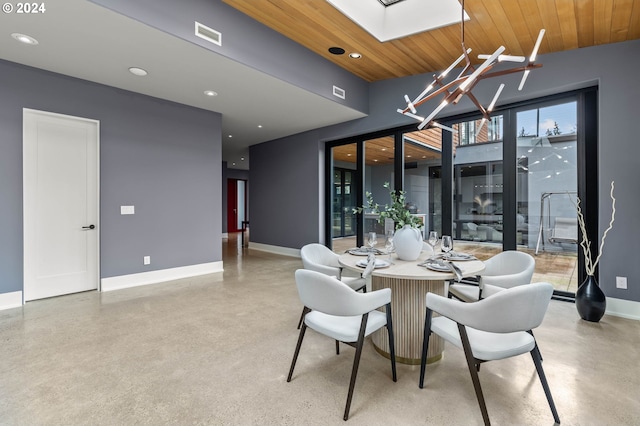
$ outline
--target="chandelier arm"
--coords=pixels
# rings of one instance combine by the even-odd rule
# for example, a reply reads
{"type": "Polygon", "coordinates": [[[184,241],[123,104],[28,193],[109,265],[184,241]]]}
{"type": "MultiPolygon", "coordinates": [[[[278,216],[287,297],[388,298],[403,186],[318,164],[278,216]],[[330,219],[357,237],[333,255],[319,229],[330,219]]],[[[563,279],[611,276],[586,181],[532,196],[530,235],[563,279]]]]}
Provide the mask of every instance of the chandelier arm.
{"type": "Polygon", "coordinates": [[[478,80],[495,77],[511,74],[542,67],[542,64],[537,64],[529,63],[528,65],[511,69],[498,71],[481,75],[476,79],[478,80]]]}
{"type": "Polygon", "coordinates": [[[489,119],[489,115],[487,111],[480,103],[474,95],[470,92],[468,92],[467,95],[478,109],[481,113],[484,118],[489,119]]]}
{"type": "MultiPolygon", "coordinates": [[[[446,94],[445,99],[449,97],[451,93],[447,90],[452,86],[464,80],[466,78],[458,78],[444,85],[425,97],[418,101],[413,103],[413,107],[417,107],[421,105],[439,95],[444,92],[448,93],[446,94]]],[[[407,107],[402,110],[403,112],[410,111],[410,107],[407,107]]]]}

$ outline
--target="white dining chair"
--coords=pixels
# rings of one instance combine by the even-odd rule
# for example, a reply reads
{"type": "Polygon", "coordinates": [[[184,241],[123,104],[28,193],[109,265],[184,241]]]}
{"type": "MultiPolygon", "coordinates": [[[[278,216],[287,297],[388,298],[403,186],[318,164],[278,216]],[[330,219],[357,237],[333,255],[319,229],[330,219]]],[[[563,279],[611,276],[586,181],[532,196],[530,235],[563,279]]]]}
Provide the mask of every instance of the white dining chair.
{"type": "Polygon", "coordinates": [[[553,292],[553,285],[541,282],[504,290],[488,298],[472,303],[467,303],[430,293],[426,294],[426,312],[419,387],[423,389],[426,367],[426,358],[431,332],[439,335],[446,341],[463,350],[485,425],[491,424],[489,418],[479,378],[479,363],[513,357],[529,352],[532,358],[555,421],[558,425],[560,421],[542,365],[541,355],[532,331],[542,323],[553,292]],[[441,315],[433,318],[433,311],[441,315]]]}
{"type": "Polygon", "coordinates": [[[454,297],[460,300],[469,302],[478,300],[496,293],[504,289],[531,283],[535,267],[535,259],[527,253],[513,250],[500,252],[484,262],[485,268],[476,282],[466,280],[460,283],[451,282],[449,286],[449,294],[454,297]]]}
{"type": "Polygon", "coordinates": [[[343,419],[348,420],[358,369],[365,337],[377,330],[386,327],[388,334],[393,381],[397,382],[395,352],[391,311],[391,292],[388,288],[366,293],[358,293],[344,283],[334,278],[315,271],[300,269],[295,272],[295,279],[300,299],[305,307],[304,320],[301,329],[288,376],[287,382],[291,381],[306,329],[310,328],[336,341],[336,353],[339,354],[339,341],[355,347],[355,353],[348,393],[343,419]],[[380,307],[384,307],[384,312],[378,311],[380,307]]]}
{"type": "Polygon", "coordinates": [[[312,243],[306,245],[301,248],[301,258],[305,269],[312,270],[331,276],[334,276],[356,291],[366,291],[366,280],[361,276],[349,277],[351,276],[343,276],[343,269],[338,260],[340,256],[324,245],[317,243],[312,243]]]}
{"type": "MultiPolygon", "coordinates": [[[[356,291],[361,291],[366,292],[366,277],[362,275],[353,277],[349,276],[343,276],[343,269],[338,260],[339,255],[334,252],[324,245],[317,243],[313,243],[305,245],[301,249],[301,257],[304,269],[311,270],[327,275],[335,277],[343,282],[356,291]]],[[[301,327],[304,309],[298,323],[298,329],[301,327]]]]}

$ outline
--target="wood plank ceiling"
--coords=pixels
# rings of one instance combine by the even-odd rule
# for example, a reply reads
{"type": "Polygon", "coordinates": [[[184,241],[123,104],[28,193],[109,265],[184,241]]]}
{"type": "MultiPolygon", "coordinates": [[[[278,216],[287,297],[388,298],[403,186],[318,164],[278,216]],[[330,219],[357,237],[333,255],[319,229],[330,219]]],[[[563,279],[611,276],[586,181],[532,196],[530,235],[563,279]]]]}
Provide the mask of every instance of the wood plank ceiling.
{"type": "MultiPolygon", "coordinates": [[[[447,68],[461,53],[461,33],[459,24],[449,26],[382,43],[348,18],[324,0],[222,0],[226,3],[369,82],[437,71],[447,68]],[[346,54],[337,56],[329,53],[328,49],[335,46],[345,49],[346,54]],[[361,59],[349,59],[350,52],[357,52],[363,55],[361,59]]],[[[499,45],[505,45],[507,54],[529,56],[540,29],[545,28],[546,34],[540,49],[541,54],[631,40],[640,38],[640,0],[465,0],[465,9],[472,20],[465,22],[465,44],[473,50],[473,58],[479,53],[492,53],[499,45]]]]}

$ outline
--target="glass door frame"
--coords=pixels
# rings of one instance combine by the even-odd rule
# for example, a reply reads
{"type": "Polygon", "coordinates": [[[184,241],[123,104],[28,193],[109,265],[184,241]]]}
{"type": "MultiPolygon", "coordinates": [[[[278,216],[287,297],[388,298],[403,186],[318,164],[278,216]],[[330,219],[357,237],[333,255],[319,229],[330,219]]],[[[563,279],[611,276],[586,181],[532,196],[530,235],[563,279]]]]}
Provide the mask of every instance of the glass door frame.
{"type": "MultiPolygon", "coordinates": [[[[577,116],[578,194],[586,221],[587,232],[591,235],[598,235],[598,126],[598,86],[591,86],[585,88],[497,107],[492,115],[503,115],[503,230],[503,250],[517,250],[517,184],[517,144],[516,113],[522,110],[551,105],[573,100],[577,101],[577,116]]],[[[357,159],[355,181],[356,200],[364,200],[364,141],[393,134],[395,151],[394,162],[394,189],[401,191],[404,187],[404,154],[403,133],[417,131],[417,124],[404,126],[326,142],[325,147],[325,239],[327,246],[332,247],[331,217],[332,177],[332,158],[331,149],[336,146],[355,143],[357,147],[357,159]]],[[[441,180],[442,233],[452,235],[453,201],[453,134],[444,130],[442,134],[441,180]]],[[[477,111],[444,118],[440,122],[448,127],[459,122],[480,118],[477,111]]],[[[356,224],[357,245],[363,245],[364,215],[359,215],[356,224]]],[[[581,283],[586,277],[584,266],[584,257],[578,252],[578,279],[581,283]]],[[[573,293],[555,291],[557,296],[573,299],[573,293]]],[[[592,249],[596,253],[598,241],[594,241],[595,245],[592,249]]],[[[579,232],[580,240],[583,235],[579,232]]]]}
{"type": "MultiPolygon", "coordinates": [[[[394,136],[394,159],[393,163],[394,177],[394,190],[402,190],[404,186],[404,145],[402,135],[407,132],[416,131],[416,125],[410,125],[359,135],[353,137],[327,142],[325,146],[325,236],[326,245],[331,248],[333,238],[331,225],[332,201],[333,157],[331,151],[336,146],[352,144],[357,144],[356,166],[354,179],[355,195],[356,199],[364,201],[365,191],[364,187],[365,155],[365,144],[367,140],[380,138],[386,136],[394,136]]],[[[364,243],[364,214],[359,214],[356,220],[356,244],[361,247],[364,243]]]]}
{"type": "MultiPolygon", "coordinates": [[[[492,115],[503,115],[503,230],[503,250],[517,250],[517,130],[516,114],[520,111],[550,106],[570,101],[577,101],[577,192],[586,222],[586,227],[588,235],[598,235],[598,119],[598,86],[576,90],[502,106],[495,109],[492,115]]],[[[450,132],[443,132],[442,180],[443,234],[452,235],[453,178],[454,168],[452,150],[452,137],[450,132]]],[[[475,112],[446,118],[441,124],[451,127],[456,123],[482,118],[475,112]]],[[[586,276],[582,251],[578,246],[578,283],[583,282],[586,276]]],[[[555,289],[554,294],[557,298],[573,300],[575,294],[555,289]]],[[[598,241],[593,241],[593,253],[598,251],[598,241]]],[[[582,233],[579,228],[578,239],[582,240],[582,233]]],[[[596,279],[599,274],[596,269],[596,279]]]]}

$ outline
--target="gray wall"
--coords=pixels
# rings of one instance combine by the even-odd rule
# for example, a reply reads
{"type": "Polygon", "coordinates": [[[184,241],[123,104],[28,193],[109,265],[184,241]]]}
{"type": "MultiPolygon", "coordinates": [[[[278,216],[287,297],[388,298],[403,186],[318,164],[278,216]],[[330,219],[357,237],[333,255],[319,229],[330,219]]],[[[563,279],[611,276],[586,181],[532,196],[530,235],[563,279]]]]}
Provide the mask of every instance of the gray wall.
{"type": "Polygon", "coordinates": [[[306,243],[318,241],[319,235],[319,211],[321,207],[319,193],[319,177],[325,174],[321,172],[317,131],[311,131],[294,136],[250,147],[251,168],[249,173],[251,185],[249,196],[251,208],[250,216],[251,236],[252,242],[299,249],[306,243]],[[254,165],[253,159],[260,159],[254,165]]]}
{"type": "MultiPolygon", "coordinates": [[[[505,104],[599,84],[599,157],[600,229],[605,230],[610,216],[611,206],[608,196],[610,181],[616,180],[617,213],[614,228],[608,235],[600,265],[600,283],[607,296],[640,302],[640,281],[637,263],[631,256],[640,252],[640,227],[635,215],[640,209],[640,197],[637,189],[640,142],[637,135],[638,108],[637,101],[640,97],[640,86],[637,82],[637,71],[640,67],[640,40],[600,46],[539,56],[543,67],[532,72],[522,93],[517,91],[519,76],[510,76],[502,79],[507,85],[498,104],[505,104]],[[628,290],[615,289],[615,276],[628,276],[628,290]]],[[[370,87],[370,115],[365,118],[255,146],[251,151],[252,182],[262,180],[264,184],[260,191],[252,190],[252,241],[279,246],[297,248],[306,243],[318,241],[316,233],[308,231],[322,221],[316,205],[325,198],[320,190],[317,175],[308,167],[323,156],[323,151],[313,153],[319,143],[373,131],[413,123],[394,111],[402,105],[404,93],[414,96],[422,90],[431,75],[422,75],[373,83],[370,87]],[[296,149],[314,157],[288,161],[285,168],[281,161],[274,161],[282,152],[282,147],[295,145],[296,149]],[[267,181],[296,183],[297,191],[286,191],[286,197],[280,187],[268,185],[267,181]],[[283,233],[282,229],[291,229],[287,221],[294,219],[280,212],[295,209],[295,228],[300,231],[283,233]],[[279,205],[277,210],[270,206],[275,199],[279,205]],[[253,216],[260,217],[260,221],[253,221],[253,216]],[[298,145],[308,145],[307,150],[298,145]],[[300,196],[308,202],[300,202],[300,196]]],[[[490,101],[499,81],[486,80],[477,86],[473,93],[482,101],[490,101]]],[[[474,109],[469,102],[464,101],[444,112],[452,115],[474,109]]],[[[433,102],[420,110],[428,112],[437,105],[433,102]]]]}
{"type": "Polygon", "coordinates": [[[249,17],[219,0],[189,0],[187,5],[180,1],[170,0],[92,0],[92,2],[106,7],[151,26],[251,67],[284,81],[341,104],[363,112],[368,111],[367,82],[249,17]],[[218,46],[194,36],[194,24],[195,20],[222,33],[222,47],[218,46]],[[344,100],[333,95],[332,90],[334,84],[347,91],[348,95],[344,100]]]}
{"type": "Polygon", "coordinates": [[[23,290],[22,151],[22,108],[28,108],[100,120],[101,278],[217,261],[221,261],[221,115],[4,61],[0,61],[0,229],[0,293],[23,290]],[[136,215],[120,216],[120,205],[135,205],[136,215]],[[144,267],[142,260],[145,255],[151,256],[152,264],[144,267]]]}

